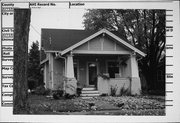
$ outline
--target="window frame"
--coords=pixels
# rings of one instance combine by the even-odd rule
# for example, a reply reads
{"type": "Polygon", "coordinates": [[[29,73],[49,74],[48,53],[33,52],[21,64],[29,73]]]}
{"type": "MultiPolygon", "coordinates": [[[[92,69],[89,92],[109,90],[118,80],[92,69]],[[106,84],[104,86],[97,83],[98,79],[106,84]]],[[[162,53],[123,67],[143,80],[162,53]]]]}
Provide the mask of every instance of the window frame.
{"type": "Polygon", "coordinates": [[[121,63],[117,60],[106,60],[106,73],[108,73],[111,80],[112,79],[121,78],[122,76],[122,71],[121,66],[117,67],[119,68],[119,73],[117,73],[121,76],[120,77],[116,77],[116,74],[115,76],[114,74],[115,78],[111,78],[109,73],[108,70],[109,72],[108,68],[109,70],[108,63],[109,62],[116,62],[121,63]]]}

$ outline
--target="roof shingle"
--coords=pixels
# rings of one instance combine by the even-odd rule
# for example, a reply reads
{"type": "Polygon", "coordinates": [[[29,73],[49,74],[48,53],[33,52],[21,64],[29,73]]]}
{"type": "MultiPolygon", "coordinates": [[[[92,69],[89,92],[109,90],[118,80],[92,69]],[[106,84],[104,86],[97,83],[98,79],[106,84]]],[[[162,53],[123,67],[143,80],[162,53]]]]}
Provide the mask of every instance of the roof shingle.
{"type": "Polygon", "coordinates": [[[58,51],[62,51],[71,46],[88,37],[93,34],[97,32],[98,31],[81,30],[59,29],[47,29],[43,28],[41,32],[42,33],[41,36],[41,45],[46,51],[49,50],[58,51]]]}

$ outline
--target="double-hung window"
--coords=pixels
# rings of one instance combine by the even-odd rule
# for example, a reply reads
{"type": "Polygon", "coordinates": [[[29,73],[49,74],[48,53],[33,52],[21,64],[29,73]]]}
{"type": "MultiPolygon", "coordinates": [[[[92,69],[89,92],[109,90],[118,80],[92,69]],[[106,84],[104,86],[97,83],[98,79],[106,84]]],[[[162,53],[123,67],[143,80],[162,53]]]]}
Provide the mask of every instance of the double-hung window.
{"type": "Polygon", "coordinates": [[[115,76],[120,75],[120,66],[118,61],[108,61],[107,64],[107,68],[109,75],[110,78],[118,78],[115,76]]]}

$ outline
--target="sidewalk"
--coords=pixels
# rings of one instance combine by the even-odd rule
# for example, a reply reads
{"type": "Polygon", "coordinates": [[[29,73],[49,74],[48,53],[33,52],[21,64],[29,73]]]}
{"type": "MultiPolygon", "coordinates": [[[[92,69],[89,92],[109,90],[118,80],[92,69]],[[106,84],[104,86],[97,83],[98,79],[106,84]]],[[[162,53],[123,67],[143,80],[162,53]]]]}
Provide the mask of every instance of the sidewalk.
{"type": "Polygon", "coordinates": [[[117,110],[118,109],[111,109],[113,110],[108,110],[94,111],[90,111],[84,112],[86,111],[78,112],[59,112],[56,114],[67,115],[116,115],[121,114],[121,109],[117,110]]]}

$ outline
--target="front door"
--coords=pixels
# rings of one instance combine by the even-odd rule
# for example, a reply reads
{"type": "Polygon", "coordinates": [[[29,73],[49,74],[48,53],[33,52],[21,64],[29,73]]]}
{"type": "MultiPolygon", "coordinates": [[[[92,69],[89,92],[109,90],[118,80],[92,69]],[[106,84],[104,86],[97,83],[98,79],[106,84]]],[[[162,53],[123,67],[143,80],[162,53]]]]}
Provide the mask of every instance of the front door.
{"type": "Polygon", "coordinates": [[[91,63],[88,63],[88,77],[89,85],[95,85],[97,82],[97,64],[93,62],[89,62],[91,63]]]}

